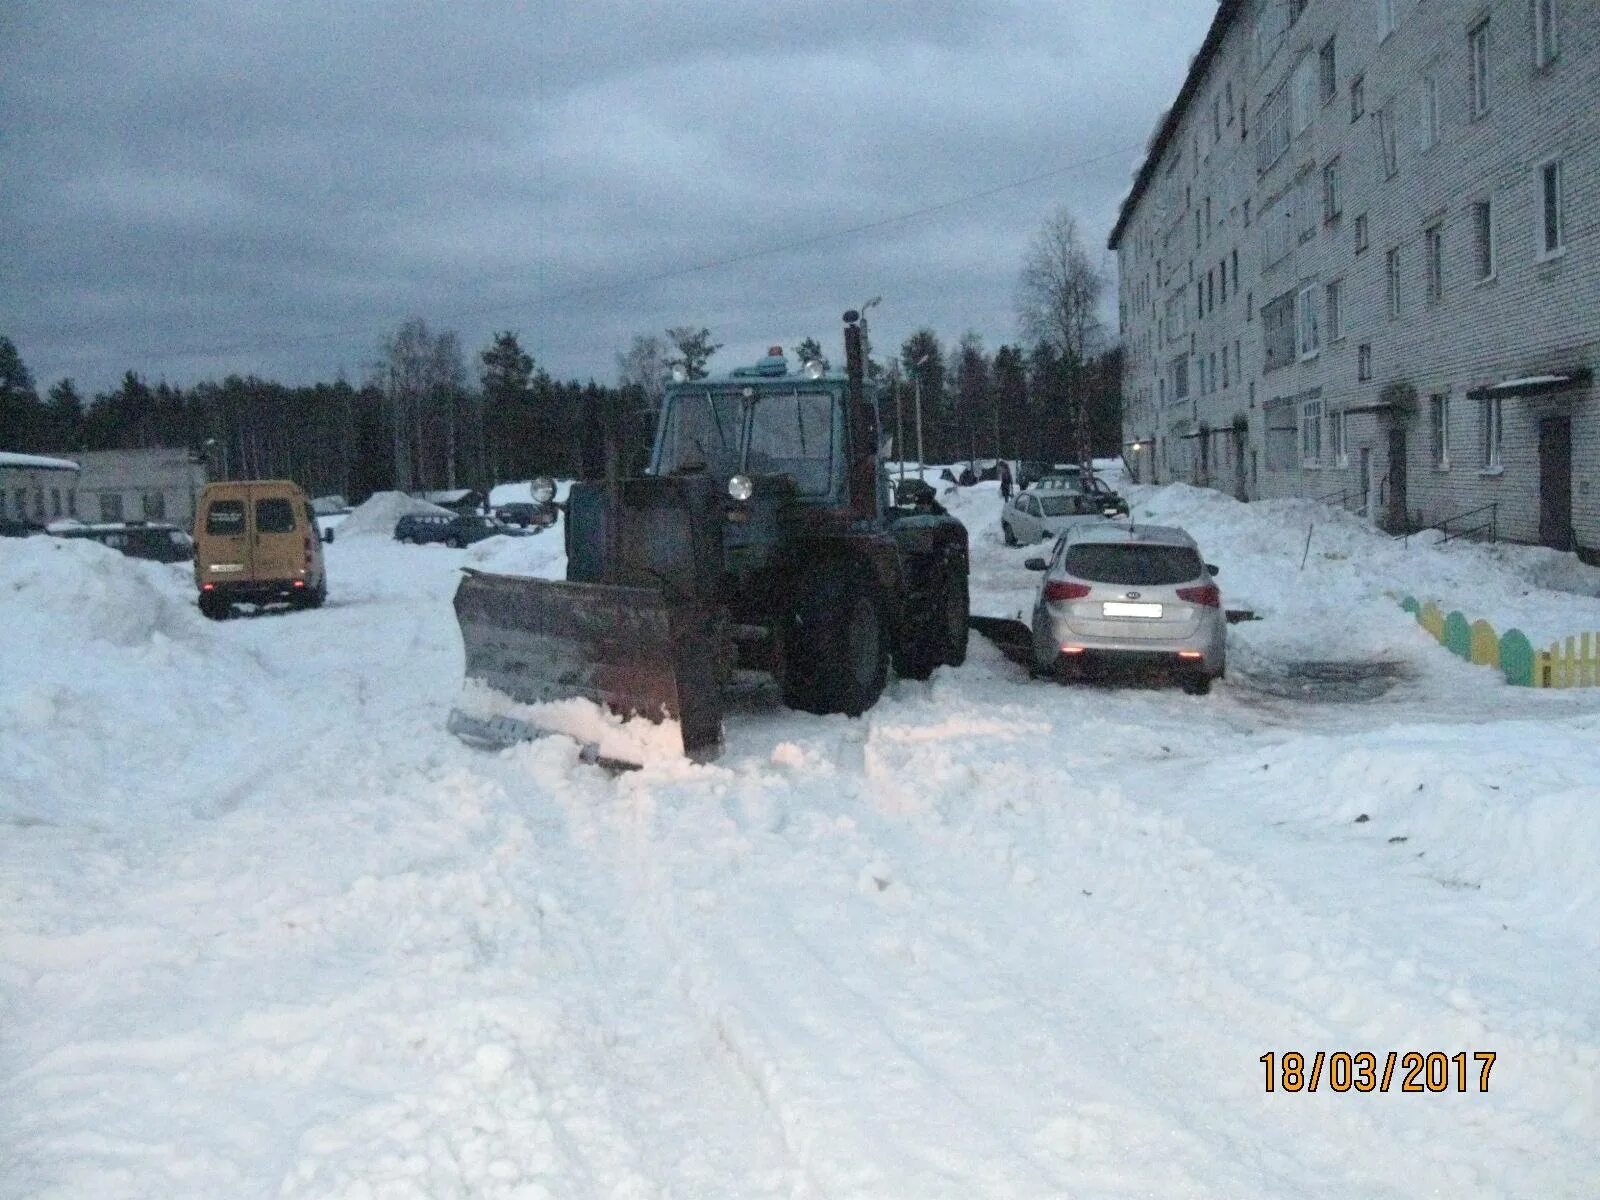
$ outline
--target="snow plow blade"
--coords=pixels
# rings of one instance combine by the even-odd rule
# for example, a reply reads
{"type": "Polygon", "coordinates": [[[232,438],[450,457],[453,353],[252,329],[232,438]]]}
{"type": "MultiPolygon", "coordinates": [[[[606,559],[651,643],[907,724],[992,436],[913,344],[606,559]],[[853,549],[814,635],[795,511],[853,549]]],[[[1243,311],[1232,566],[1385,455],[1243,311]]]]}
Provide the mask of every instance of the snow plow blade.
{"type": "Polygon", "coordinates": [[[695,604],[671,602],[657,589],[509,576],[468,570],[459,585],[453,602],[465,649],[465,675],[521,704],[533,704],[582,697],[625,715],[679,721],[685,755],[700,762],[715,757],[722,748],[722,706],[716,671],[721,645],[716,615],[695,604]]]}

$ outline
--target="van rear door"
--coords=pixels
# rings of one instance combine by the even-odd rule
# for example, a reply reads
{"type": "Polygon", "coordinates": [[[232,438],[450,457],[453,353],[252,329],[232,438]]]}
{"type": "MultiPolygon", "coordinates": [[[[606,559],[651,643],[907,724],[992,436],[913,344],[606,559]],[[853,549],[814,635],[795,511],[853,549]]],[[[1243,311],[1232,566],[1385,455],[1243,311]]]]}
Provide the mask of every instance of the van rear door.
{"type": "Polygon", "coordinates": [[[234,487],[219,495],[214,495],[206,499],[197,526],[202,557],[197,558],[196,573],[201,583],[211,582],[222,583],[247,581],[252,578],[248,511],[249,493],[247,488],[234,487]]]}
{"type": "Polygon", "coordinates": [[[257,485],[251,488],[250,501],[254,537],[253,578],[258,582],[304,579],[313,552],[310,545],[310,533],[301,519],[295,495],[289,488],[257,485]]]}

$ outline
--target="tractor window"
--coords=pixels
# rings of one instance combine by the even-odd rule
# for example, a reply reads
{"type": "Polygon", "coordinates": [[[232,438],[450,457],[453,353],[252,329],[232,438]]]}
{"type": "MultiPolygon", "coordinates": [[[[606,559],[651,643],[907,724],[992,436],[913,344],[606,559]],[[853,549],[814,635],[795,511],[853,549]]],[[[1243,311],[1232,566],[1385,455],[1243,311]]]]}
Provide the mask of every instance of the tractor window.
{"type": "Polygon", "coordinates": [[[681,393],[672,399],[663,432],[658,473],[664,475],[682,471],[703,469],[718,477],[731,476],[738,468],[738,450],[743,414],[742,400],[736,393],[681,393]]]}
{"type": "Polygon", "coordinates": [[[833,398],[825,392],[794,392],[785,394],[763,396],[755,403],[746,468],[752,475],[779,474],[793,477],[799,494],[824,494],[830,489],[833,447],[833,398]]]}

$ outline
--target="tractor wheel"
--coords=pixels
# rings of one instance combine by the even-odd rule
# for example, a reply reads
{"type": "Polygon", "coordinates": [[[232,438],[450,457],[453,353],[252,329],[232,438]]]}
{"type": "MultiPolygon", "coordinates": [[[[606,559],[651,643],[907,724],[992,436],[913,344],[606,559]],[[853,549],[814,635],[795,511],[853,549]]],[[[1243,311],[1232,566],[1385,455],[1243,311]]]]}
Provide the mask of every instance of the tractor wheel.
{"type": "Polygon", "coordinates": [[[799,648],[786,664],[783,680],[784,700],[789,707],[819,714],[838,713],[855,716],[874,706],[886,685],[890,658],[890,639],[878,586],[868,570],[846,561],[829,559],[811,571],[803,581],[788,623],[787,645],[799,648]]]}
{"type": "Polygon", "coordinates": [[[966,659],[967,625],[969,604],[967,578],[957,562],[945,563],[936,594],[929,597],[929,606],[934,612],[934,620],[921,626],[896,647],[896,670],[901,677],[920,680],[928,678],[939,665],[961,665],[966,659]]]}

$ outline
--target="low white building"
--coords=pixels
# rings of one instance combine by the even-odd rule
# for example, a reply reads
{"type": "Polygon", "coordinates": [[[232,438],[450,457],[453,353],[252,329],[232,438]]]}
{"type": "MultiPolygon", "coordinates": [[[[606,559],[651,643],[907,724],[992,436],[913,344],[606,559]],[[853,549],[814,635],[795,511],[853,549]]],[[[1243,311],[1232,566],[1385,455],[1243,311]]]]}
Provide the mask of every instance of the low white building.
{"type": "Polygon", "coordinates": [[[62,458],[0,451],[0,522],[16,522],[40,527],[51,521],[77,516],[79,465],[76,461],[62,458]]]}
{"type": "Polygon", "coordinates": [[[197,498],[208,480],[204,460],[183,448],[155,448],[80,452],[74,456],[82,467],[78,483],[77,511],[71,514],[87,522],[147,521],[168,522],[183,528],[192,527],[197,498]]]}

